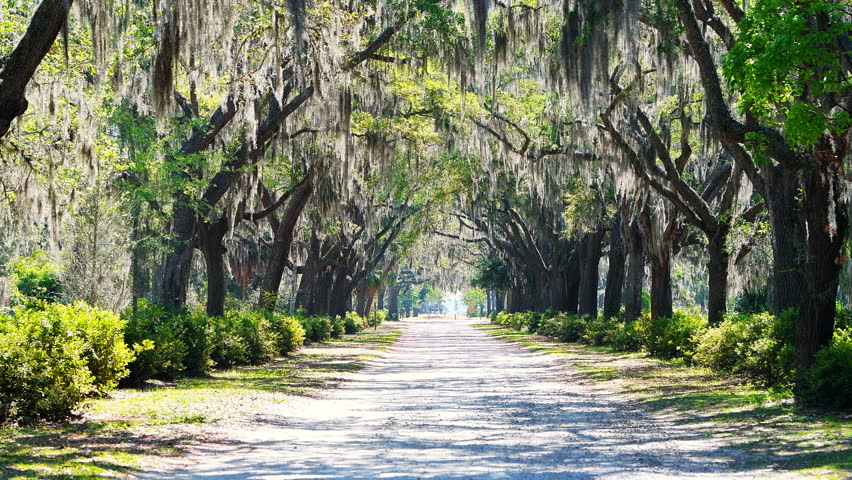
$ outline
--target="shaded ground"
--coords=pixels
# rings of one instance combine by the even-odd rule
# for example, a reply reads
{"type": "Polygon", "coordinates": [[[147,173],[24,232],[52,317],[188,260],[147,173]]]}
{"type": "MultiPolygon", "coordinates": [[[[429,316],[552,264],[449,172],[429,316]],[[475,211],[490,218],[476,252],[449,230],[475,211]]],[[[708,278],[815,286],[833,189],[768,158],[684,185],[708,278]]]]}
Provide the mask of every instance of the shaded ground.
{"type": "Polygon", "coordinates": [[[301,399],[254,417],[229,437],[235,442],[196,450],[183,467],[143,478],[212,479],[264,478],[285,479],[373,479],[463,479],[708,478],[777,478],[798,477],[794,472],[779,470],[742,449],[726,447],[724,439],[680,421],[677,415],[655,415],[611,386],[599,383],[587,374],[567,367],[562,359],[500,341],[462,321],[431,319],[410,322],[395,348],[323,399],[301,399]]]}
{"type": "Polygon", "coordinates": [[[523,345],[534,351],[556,355],[556,359],[577,373],[574,382],[591,383],[618,395],[626,401],[639,404],[644,409],[665,422],[690,429],[744,451],[732,469],[769,468],[799,478],[852,479],[852,415],[797,407],[793,402],[789,392],[771,392],[752,385],[740,383],[734,377],[718,375],[706,369],[686,366],[682,361],[664,361],[648,358],[643,354],[614,352],[606,348],[556,342],[549,338],[505,329],[490,325],[476,325],[498,338],[523,345]]]}
{"type": "Polygon", "coordinates": [[[156,382],[141,390],[117,390],[110,399],[94,400],[79,418],[69,423],[31,428],[12,427],[0,428],[0,479],[28,479],[33,478],[62,479],[117,478],[136,475],[177,462],[188,449],[198,449],[207,444],[228,445],[233,429],[251,422],[252,418],[298,398],[318,397],[322,391],[335,386],[361,368],[396,341],[399,324],[387,324],[358,334],[305,348],[292,356],[260,367],[244,367],[214,372],[210,377],[185,379],[172,383],[156,382]]]}

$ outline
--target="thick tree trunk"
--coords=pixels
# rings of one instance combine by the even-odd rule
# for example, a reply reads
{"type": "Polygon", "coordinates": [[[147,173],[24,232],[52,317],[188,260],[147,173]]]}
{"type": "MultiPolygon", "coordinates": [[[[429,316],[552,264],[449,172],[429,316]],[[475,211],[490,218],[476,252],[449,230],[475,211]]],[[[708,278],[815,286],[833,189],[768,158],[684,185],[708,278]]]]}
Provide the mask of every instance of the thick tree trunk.
{"type": "Polygon", "coordinates": [[[602,241],[604,234],[603,229],[599,228],[594,232],[584,234],[579,247],[581,252],[580,261],[579,302],[578,314],[583,315],[597,316],[599,273],[599,264],[602,251],[602,241]]]}
{"type": "Polygon", "coordinates": [[[567,292],[566,279],[564,273],[560,270],[559,265],[554,265],[550,274],[550,307],[559,311],[565,311],[567,308],[567,292]]]}
{"type": "Polygon", "coordinates": [[[356,287],[346,279],[349,271],[337,271],[330,290],[321,293],[324,297],[329,299],[329,309],[328,313],[334,316],[345,316],[346,313],[352,310],[352,303],[353,291],[356,287]]]}
{"type": "Polygon", "coordinates": [[[228,232],[228,220],[223,218],[210,225],[203,223],[199,223],[199,245],[205,259],[207,283],[207,302],[206,311],[208,316],[223,316],[226,294],[224,254],[226,250],[223,244],[224,235],[228,232]]]}
{"type": "Polygon", "coordinates": [[[709,237],[708,248],[709,259],[708,264],[708,321],[711,326],[715,326],[723,321],[726,310],[728,283],[728,276],[729,254],[726,243],[730,226],[724,222],[720,222],[715,233],[709,237]]]}
{"type": "Polygon", "coordinates": [[[797,175],[781,166],[769,164],[762,168],[767,187],[768,195],[766,202],[770,218],[773,253],[773,262],[769,293],[769,307],[772,312],[778,314],[789,308],[800,306],[804,290],[802,286],[804,282],[803,271],[804,253],[806,238],[801,217],[798,197],[800,188],[797,175]]]}
{"type": "Polygon", "coordinates": [[[13,120],[24,113],[28,107],[26,96],[26,88],[41,62],[50,50],[63,26],[67,25],[68,16],[73,0],[43,0],[36,10],[25,33],[16,47],[6,59],[0,72],[0,139],[7,133],[13,120]]]}
{"type": "Polygon", "coordinates": [[[394,321],[400,319],[400,316],[398,300],[399,289],[395,284],[387,289],[388,296],[387,303],[388,315],[388,319],[394,321]]]}
{"type": "Polygon", "coordinates": [[[176,206],[172,216],[170,233],[167,240],[166,245],[168,251],[164,267],[159,292],[161,296],[158,301],[174,309],[180,309],[185,305],[191,264],[193,252],[193,238],[196,227],[196,218],[194,210],[187,205],[188,197],[176,200],[176,206]]]}
{"type": "Polygon", "coordinates": [[[365,318],[367,313],[368,307],[368,297],[369,297],[365,283],[366,282],[362,280],[359,284],[356,290],[356,313],[360,316],[365,318]]]}
{"type": "Polygon", "coordinates": [[[492,313],[493,309],[493,291],[491,290],[486,290],[486,315],[490,317],[492,313]]]}
{"type": "Polygon", "coordinates": [[[565,268],[565,296],[564,311],[570,313],[577,313],[579,300],[580,276],[580,246],[578,245],[576,251],[571,256],[568,261],[565,268]]]}
{"type": "Polygon", "coordinates": [[[303,308],[311,313],[315,307],[313,302],[316,298],[316,287],[321,273],[319,264],[320,248],[320,241],[315,231],[312,231],[308,246],[308,255],[304,265],[296,297],[297,308],[303,308]]]}
{"type": "Polygon", "coordinates": [[[383,289],[378,292],[376,301],[378,310],[383,310],[385,307],[385,293],[386,291],[387,290],[383,289]]]}
{"type": "Polygon", "coordinates": [[[673,314],[672,288],[671,281],[671,245],[659,245],[656,252],[651,254],[651,314],[654,319],[665,317],[670,318],[673,314]]]}
{"type": "Polygon", "coordinates": [[[606,285],[603,312],[604,317],[609,318],[616,316],[620,312],[624,284],[625,280],[625,261],[626,257],[622,233],[622,219],[621,215],[616,215],[611,230],[610,244],[608,260],[609,264],[606,281],[606,285]]]}
{"type": "Polygon", "coordinates": [[[635,220],[631,220],[624,225],[624,233],[625,245],[627,252],[627,273],[625,281],[624,297],[625,309],[625,321],[630,322],[634,321],[640,317],[642,312],[642,293],[645,274],[645,258],[641,233],[641,229],[635,220]]]}
{"type": "Polygon", "coordinates": [[[808,255],[806,259],[804,272],[805,290],[795,334],[795,360],[800,367],[806,368],[812,365],[815,355],[819,349],[829,344],[833,334],[835,318],[835,307],[840,269],[843,262],[841,251],[847,228],[846,206],[840,202],[841,184],[832,170],[833,164],[804,174],[804,218],[807,222],[807,239],[808,255]],[[831,216],[833,210],[835,218],[831,216]]]}
{"type": "Polygon", "coordinates": [[[495,311],[500,312],[506,311],[506,299],[507,293],[503,290],[495,290],[495,311]]]}
{"type": "Polygon", "coordinates": [[[285,211],[282,219],[274,235],[274,241],[270,251],[270,255],[260,290],[259,307],[268,310],[274,309],[277,302],[278,293],[292,244],[297,223],[314,190],[312,179],[308,177],[294,191],[285,211]]]}
{"type": "Polygon", "coordinates": [[[368,292],[365,301],[366,299],[366,304],[364,310],[364,315],[362,315],[366,318],[370,316],[373,312],[373,304],[376,296],[368,292]]]}

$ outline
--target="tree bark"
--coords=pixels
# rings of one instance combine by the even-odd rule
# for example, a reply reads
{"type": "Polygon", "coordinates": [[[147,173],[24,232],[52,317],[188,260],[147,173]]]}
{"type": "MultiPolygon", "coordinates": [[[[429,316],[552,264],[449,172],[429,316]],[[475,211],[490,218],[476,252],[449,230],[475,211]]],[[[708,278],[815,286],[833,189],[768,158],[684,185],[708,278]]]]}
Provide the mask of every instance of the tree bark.
{"type": "Polygon", "coordinates": [[[359,284],[356,289],[356,313],[362,317],[366,317],[367,312],[368,308],[368,296],[367,289],[364,279],[359,284]]]}
{"type": "Polygon", "coordinates": [[[627,273],[625,281],[624,301],[625,305],[625,322],[631,322],[636,320],[641,316],[642,310],[642,293],[645,274],[645,260],[641,230],[635,219],[631,219],[624,224],[624,236],[627,253],[627,273]]]}
{"type": "Polygon", "coordinates": [[[273,245],[270,250],[270,255],[260,290],[259,307],[268,310],[273,310],[277,302],[278,293],[293,241],[295,229],[299,219],[314,190],[312,176],[309,173],[293,193],[284,213],[283,218],[275,232],[273,245]]]}
{"type": "Polygon", "coordinates": [[[665,317],[670,319],[673,314],[672,287],[671,282],[671,245],[659,245],[658,251],[651,253],[651,314],[654,319],[665,317]]]}
{"type": "Polygon", "coordinates": [[[728,267],[730,254],[727,249],[727,237],[731,225],[721,220],[714,235],[710,236],[707,249],[709,255],[708,268],[708,323],[712,326],[720,324],[724,318],[726,311],[728,284],[728,267]]]}
{"type": "Polygon", "coordinates": [[[495,293],[495,311],[500,312],[506,311],[506,292],[502,290],[496,290],[495,293]]]}
{"type": "MultiPolygon", "coordinates": [[[[840,269],[843,261],[840,257],[848,223],[845,206],[840,200],[841,182],[834,172],[833,165],[824,165],[818,170],[806,172],[803,180],[805,192],[803,209],[808,231],[807,241],[808,251],[804,269],[805,283],[805,290],[795,333],[795,358],[798,365],[803,368],[811,367],[818,349],[828,345],[833,335],[838,284],[840,269]],[[831,218],[832,209],[836,218],[831,218]]],[[[816,163],[828,161],[819,159],[816,163]]]]}
{"type": "Polygon", "coordinates": [[[621,308],[622,297],[625,278],[625,262],[626,258],[622,232],[622,217],[619,213],[615,218],[612,225],[608,261],[609,259],[609,266],[607,274],[603,311],[604,317],[609,318],[617,316],[621,308]]]}
{"type": "Polygon", "coordinates": [[[394,321],[400,319],[399,304],[398,302],[399,288],[395,285],[388,287],[387,291],[388,295],[387,303],[388,315],[388,319],[394,321]]]}
{"type": "Polygon", "coordinates": [[[599,264],[602,251],[602,241],[604,234],[604,230],[600,227],[595,231],[584,234],[583,238],[580,243],[580,249],[581,253],[580,262],[579,304],[578,315],[584,315],[597,316],[599,273],[599,264]]]}
{"type": "Polygon", "coordinates": [[[224,236],[227,232],[229,227],[227,218],[221,218],[212,224],[199,223],[199,245],[205,259],[207,283],[207,300],[206,311],[208,316],[224,316],[224,310],[226,294],[226,285],[224,256],[226,250],[223,244],[224,236]]]}
{"type": "Polygon", "coordinates": [[[44,58],[50,50],[62,28],[67,25],[68,16],[73,0],[43,0],[36,10],[24,35],[7,59],[0,73],[0,139],[8,132],[14,119],[23,114],[29,105],[26,95],[26,88],[44,58]]]}
{"type": "Polygon", "coordinates": [[[766,203],[771,225],[771,236],[773,251],[773,261],[769,292],[769,309],[777,315],[787,309],[800,306],[803,295],[805,244],[806,235],[803,226],[798,197],[799,189],[798,175],[779,165],[768,164],[762,168],[767,187],[766,203]]]}
{"type": "Polygon", "coordinates": [[[579,300],[580,276],[580,245],[569,259],[565,268],[565,307],[564,311],[570,313],[577,313],[579,300]]]}
{"type": "Polygon", "coordinates": [[[163,271],[162,286],[160,290],[160,302],[174,309],[182,309],[186,301],[186,296],[189,283],[189,277],[194,246],[193,239],[195,233],[196,221],[194,210],[181,202],[175,202],[178,203],[173,214],[171,230],[166,243],[169,250],[163,271]]]}

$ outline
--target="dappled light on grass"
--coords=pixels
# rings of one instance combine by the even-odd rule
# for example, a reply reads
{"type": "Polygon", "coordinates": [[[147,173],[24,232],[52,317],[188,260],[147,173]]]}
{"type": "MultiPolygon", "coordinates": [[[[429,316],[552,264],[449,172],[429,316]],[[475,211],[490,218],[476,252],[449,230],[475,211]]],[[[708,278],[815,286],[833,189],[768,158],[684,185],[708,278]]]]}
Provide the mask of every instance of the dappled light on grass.
{"type": "Polygon", "coordinates": [[[137,474],[150,470],[155,461],[160,464],[164,457],[175,457],[184,453],[189,446],[205,442],[227,443],[226,434],[230,424],[289,401],[296,396],[316,396],[320,390],[332,387],[348,375],[361,369],[382,349],[393,343],[399,336],[399,328],[391,325],[311,346],[287,358],[277,360],[266,365],[214,371],[208,377],[180,379],[176,382],[150,382],[145,388],[116,390],[110,398],[93,400],[84,416],[67,426],[0,429],[0,479],[31,478],[119,478],[126,474],[137,474]]]}

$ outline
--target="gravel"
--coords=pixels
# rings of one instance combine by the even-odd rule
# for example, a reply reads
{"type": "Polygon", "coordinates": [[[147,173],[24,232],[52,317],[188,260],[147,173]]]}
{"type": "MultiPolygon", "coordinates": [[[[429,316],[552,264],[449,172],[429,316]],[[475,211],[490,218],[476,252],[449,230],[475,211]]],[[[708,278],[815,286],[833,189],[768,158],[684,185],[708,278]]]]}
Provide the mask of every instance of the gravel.
{"type": "Polygon", "coordinates": [[[776,478],[776,473],[765,469],[755,470],[732,469],[742,452],[727,448],[698,431],[676,426],[669,419],[655,418],[624,398],[591,384],[575,382],[571,370],[552,357],[498,340],[471,326],[469,320],[426,319],[403,322],[404,333],[393,349],[321,399],[296,399],[232,428],[228,442],[208,444],[184,459],[180,468],[162,466],[166,471],[150,474],[142,478],[209,479],[519,479],[724,478],[776,478]]]}

